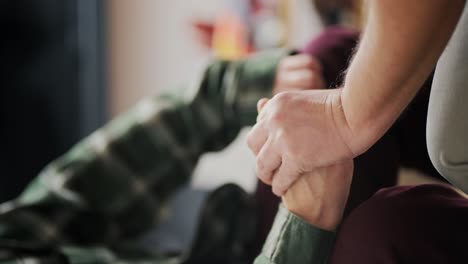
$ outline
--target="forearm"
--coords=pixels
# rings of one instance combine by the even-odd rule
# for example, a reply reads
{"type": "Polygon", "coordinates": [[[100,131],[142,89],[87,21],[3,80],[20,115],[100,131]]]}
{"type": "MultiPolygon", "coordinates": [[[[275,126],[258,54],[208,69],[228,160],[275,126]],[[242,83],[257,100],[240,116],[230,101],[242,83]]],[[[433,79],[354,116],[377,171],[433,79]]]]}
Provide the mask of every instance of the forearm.
{"type": "Polygon", "coordinates": [[[341,97],[342,109],[348,130],[342,134],[347,138],[354,155],[361,154],[375,142],[391,125],[397,118],[412,99],[424,81],[430,73],[443,50],[460,16],[464,4],[463,0],[444,1],[440,0],[424,1],[383,0],[371,2],[368,23],[358,50],[349,68],[341,97]]]}

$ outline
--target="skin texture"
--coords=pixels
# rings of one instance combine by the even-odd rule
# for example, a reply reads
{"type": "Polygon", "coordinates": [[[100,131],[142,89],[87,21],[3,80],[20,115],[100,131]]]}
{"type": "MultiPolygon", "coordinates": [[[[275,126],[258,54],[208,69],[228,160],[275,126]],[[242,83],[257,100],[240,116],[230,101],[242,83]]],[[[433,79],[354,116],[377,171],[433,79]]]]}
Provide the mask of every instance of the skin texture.
{"type": "MultiPolygon", "coordinates": [[[[332,231],[336,229],[342,216],[347,199],[352,178],[353,164],[353,160],[346,160],[346,162],[328,167],[318,169],[305,175],[298,180],[288,191],[282,198],[283,204],[292,212],[307,221],[314,222],[315,225],[323,229],[332,231]]],[[[307,54],[299,54],[286,57],[282,60],[278,66],[273,94],[276,94],[287,91],[294,91],[320,89],[325,89],[325,83],[320,62],[315,58],[307,54]]],[[[258,105],[259,113],[268,100],[261,100],[258,105]]]]}
{"type": "Polygon", "coordinates": [[[461,0],[445,1],[441,0],[421,1],[390,1],[371,1],[368,21],[358,50],[348,70],[342,95],[342,102],[346,119],[352,132],[346,136],[351,148],[355,154],[361,154],[380,138],[394,122],[413,98],[434,67],[450,37],[462,12],[465,1],[461,0]]]}
{"type": "MultiPolygon", "coordinates": [[[[334,231],[336,230],[341,220],[349,193],[351,184],[354,164],[352,159],[347,159],[342,162],[329,166],[320,168],[303,174],[282,197],[282,202],[288,210],[310,223],[325,230],[334,231]]],[[[266,99],[259,102],[257,106],[259,114],[267,103],[266,99]]]]}
{"type": "Polygon", "coordinates": [[[257,157],[257,176],[264,182],[273,186],[273,192],[278,195],[282,195],[297,178],[290,175],[300,175],[312,171],[316,168],[330,165],[329,160],[339,157],[338,161],[353,159],[353,154],[343,140],[340,132],[337,128],[335,117],[340,114],[340,89],[332,90],[314,90],[283,92],[276,95],[270,100],[261,100],[259,104],[261,109],[256,124],[251,131],[248,138],[248,144],[257,157]],[[309,124],[321,124],[313,127],[309,124]],[[250,137],[256,134],[260,137],[250,137]],[[313,139],[321,138],[319,141],[313,139]]]}
{"type": "MultiPolygon", "coordinates": [[[[308,203],[306,197],[311,198],[311,192],[318,191],[307,187],[312,185],[307,179],[319,170],[345,163],[365,151],[375,143],[393,123],[412,99],[434,66],[450,37],[461,13],[465,1],[459,0],[448,1],[436,0],[426,1],[380,0],[370,2],[369,18],[359,47],[346,76],[344,88],[331,90],[289,91],[277,94],[270,100],[260,100],[259,105],[259,115],[256,124],[248,135],[247,142],[251,150],[257,157],[257,172],[260,179],[267,184],[272,184],[274,193],[278,195],[285,195],[286,191],[296,182],[308,186],[292,188],[285,197],[296,197],[286,202],[286,207],[299,215],[308,215],[306,220],[313,225],[318,222],[323,226],[331,226],[339,220],[326,216],[327,212],[338,211],[347,195],[335,193],[335,204],[327,204],[324,208],[325,201],[319,202],[321,195],[317,195],[308,203]],[[316,219],[306,213],[312,208],[317,208],[316,219]],[[322,219],[328,219],[329,223],[323,223],[322,219]],[[306,180],[296,181],[303,176],[306,180]]],[[[341,177],[334,177],[335,182],[326,186],[341,186],[341,177]]],[[[341,214],[329,213],[337,217],[341,214]]]]}
{"type": "Polygon", "coordinates": [[[317,169],[314,171],[305,174],[297,180],[282,198],[282,202],[288,210],[300,217],[304,220],[324,230],[335,231],[341,221],[350,189],[352,179],[353,165],[353,160],[346,160],[341,163],[317,169]]]}

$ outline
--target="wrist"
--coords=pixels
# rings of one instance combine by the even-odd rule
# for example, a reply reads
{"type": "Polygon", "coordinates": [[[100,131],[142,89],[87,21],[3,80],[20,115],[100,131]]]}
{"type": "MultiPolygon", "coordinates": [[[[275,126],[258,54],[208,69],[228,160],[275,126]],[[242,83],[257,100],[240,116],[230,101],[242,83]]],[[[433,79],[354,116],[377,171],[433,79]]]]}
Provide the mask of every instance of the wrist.
{"type": "Polygon", "coordinates": [[[353,158],[354,158],[362,154],[370,148],[380,137],[385,131],[379,124],[379,120],[372,115],[364,113],[366,112],[363,106],[359,106],[351,102],[350,94],[346,90],[344,87],[339,89],[339,94],[333,102],[334,106],[334,120],[341,136],[343,140],[353,154],[353,158]]]}
{"type": "Polygon", "coordinates": [[[305,208],[298,206],[293,202],[289,202],[283,198],[282,201],[286,209],[293,214],[307,223],[311,225],[327,231],[336,231],[338,226],[341,221],[342,217],[342,212],[332,212],[325,210],[319,210],[317,209],[313,210],[310,208],[305,209],[305,208]]]}
{"type": "Polygon", "coordinates": [[[343,212],[347,201],[352,178],[353,168],[353,164],[352,160],[348,160],[341,163],[325,167],[319,168],[311,172],[303,174],[287,191],[282,197],[283,205],[290,211],[310,224],[325,230],[332,231],[336,230],[342,219],[343,212]]]}
{"type": "Polygon", "coordinates": [[[344,181],[333,186],[327,182],[327,177],[332,179],[337,176],[315,173],[313,172],[302,175],[282,197],[282,201],[285,207],[291,212],[310,224],[325,230],[331,231],[335,231],[341,220],[344,209],[347,199],[348,191],[349,187],[347,187],[349,180],[344,181]]]}

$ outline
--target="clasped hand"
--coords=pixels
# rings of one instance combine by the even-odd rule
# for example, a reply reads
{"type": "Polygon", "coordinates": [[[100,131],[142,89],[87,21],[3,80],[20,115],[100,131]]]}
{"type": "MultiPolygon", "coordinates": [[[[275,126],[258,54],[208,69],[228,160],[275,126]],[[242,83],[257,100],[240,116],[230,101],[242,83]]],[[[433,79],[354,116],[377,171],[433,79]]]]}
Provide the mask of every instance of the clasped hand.
{"type": "Polygon", "coordinates": [[[331,90],[310,90],[283,92],[276,95],[271,100],[265,99],[260,100],[258,104],[259,114],[255,125],[247,137],[248,146],[256,156],[257,175],[264,183],[272,185],[274,193],[279,196],[283,195],[289,188],[301,175],[315,171],[316,169],[340,163],[347,160],[351,160],[354,156],[346,141],[350,134],[341,104],[341,88],[331,90]]]}
{"type": "Polygon", "coordinates": [[[314,57],[304,54],[285,57],[279,64],[273,93],[277,95],[270,100],[266,99],[260,100],[258,104],[258,120],[248,137],[248,145],[257,157],[257,174],[262,181],[273,186],[273,190],[277,195],[281,195],[285,207],[309,223],[327,230],[335,230],[341,219],[348,196],[353,172],[352,152],[347,146],[346,139],[353,138],[348,127],[341,104],[341,90],[316,90],[324,88],[325,84],[320,63],[314,57]]]}

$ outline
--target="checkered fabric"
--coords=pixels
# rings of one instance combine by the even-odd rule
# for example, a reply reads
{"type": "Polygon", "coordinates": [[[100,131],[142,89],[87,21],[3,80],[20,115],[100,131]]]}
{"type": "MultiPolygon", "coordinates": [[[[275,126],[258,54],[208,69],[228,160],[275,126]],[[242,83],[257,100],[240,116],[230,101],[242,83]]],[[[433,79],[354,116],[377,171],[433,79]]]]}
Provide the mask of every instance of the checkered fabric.
{"type": "Polygon", "coordinates": [[[144,100],[131,110],[115,119],[80,142],[64,155],[48,165],[18,198],[0,206],[0,263],[165,263],[181,263],[181,259],[152,255],[139,249],[134,242],[138,237],[155,226],[164,214],[164,205],[168,197],[179,187],[188,181],[199,158],[204,152],[221,150],[234,139],[241,127],[254,124],[256,116],[256,103],[259,98],[270,97],[277,63],[287,53],[283,51],[271,51],[238,61],[215,61],[208,65],[198,81],[192,83],[193,88],[183,95],[158,96],[144,100]]]}

